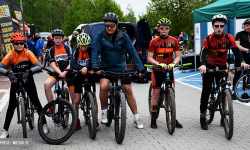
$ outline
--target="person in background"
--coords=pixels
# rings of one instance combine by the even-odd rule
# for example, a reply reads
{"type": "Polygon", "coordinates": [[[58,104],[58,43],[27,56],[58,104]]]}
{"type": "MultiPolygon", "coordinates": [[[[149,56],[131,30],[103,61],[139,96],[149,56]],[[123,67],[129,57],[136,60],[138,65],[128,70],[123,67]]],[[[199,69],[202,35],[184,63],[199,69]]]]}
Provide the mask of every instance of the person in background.
{"type": "Polygon", "coordinates": [[[28,38],[27,44],[30,51],[32,51],[35,56],[35,50],[34,52],[35,48],[35,43],[32,38],[33,35],[29,35],[28,38]]]}
{"type": "Polygon", "coordinates": [[[72,49],[78,48],[77,47],[77,42],[76,38],[79,33],[77,32],[79,31],[74,31],[71,41],[70,45],[72,49]]]}

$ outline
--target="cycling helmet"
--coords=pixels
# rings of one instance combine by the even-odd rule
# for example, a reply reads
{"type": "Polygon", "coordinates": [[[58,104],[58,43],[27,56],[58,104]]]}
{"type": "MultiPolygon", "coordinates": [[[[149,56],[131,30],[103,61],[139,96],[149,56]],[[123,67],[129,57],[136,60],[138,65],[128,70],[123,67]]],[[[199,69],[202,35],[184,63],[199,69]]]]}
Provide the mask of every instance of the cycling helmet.
{"type": "Polygon", "coordinates": [[[67,37],[66,36],[65,41],[69,41],[69,38],[67,37]]]}
{"type": "Polygon", "coordinates": [[[227,17],[225,15],[219,14],[214,16],[213,15],[212,21],[212,25],[214,25],[214,22],[217,21],[224,21],[226,26],[227,21],[227,17]]]}
{"type": "Polygon", "coordinates": [[[244,25],[249,24],[250,24],[250,19],[247,19],[244,21],[244,25]]]}
{"type": "Polygon", "coordinates": [[[23,34],[21,33],[13,33],[11,37],[11,42],[19,40],[22,41],[26,41],[26,40],[23,34]]]}
{"type": "Polygon", "coordinates": [[[52,37],[49,35],[48,34],[47,39],[50,39],[52,37]]]}
{"type": "Polygon", "coordinates": [[[55,35],[62,35],[60,36],[64,37],[64,32],[63,31],[59,29],[56,29],[52,31],[52,37],[55,35]]]}
{"type": "Polygon", "coordinates": [[[113,22],[118,23],[119,20],[117,15],[114,13],[108,12],[110,13],[105,14],[103,18],[104,20],[104,22],[109,21],[113,22]]]}
{"type": "Polygon", "coordinates": [[[80,45],[86,45],[90,44],[91,40],[91,39],[89,35],[85,33],[82,33],[78,35],[77,38],[77,43],[80,45]]]}
{"type": "Polygon", "coordinates": [[[163,18],[159,19],[159,21],[157,23],[158,28],[160,25],[167,25],[171,26],[171,21],[169,19],[165,18],[163,18]]]}

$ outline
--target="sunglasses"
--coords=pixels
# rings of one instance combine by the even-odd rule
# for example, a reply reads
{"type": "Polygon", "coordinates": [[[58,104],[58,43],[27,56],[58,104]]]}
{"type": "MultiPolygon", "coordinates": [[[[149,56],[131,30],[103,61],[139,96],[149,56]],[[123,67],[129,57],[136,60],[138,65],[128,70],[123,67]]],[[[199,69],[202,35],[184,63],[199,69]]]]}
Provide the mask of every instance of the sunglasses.
{"type": "Polygon", "coordinates": [[[220,28],[218,27],[223,28],[226,26],[224,25],[214,25],[215,28],[220,28]]]}
{"type": "Polygon", "coordinates": [[[106,25],[105,23],[105,27],[108,28],[110,27],[113,28],[115,27],[115,24],[110,25],[106,25]]]}
{"type": "Polygon", "coordinates": [[[24,42],[19,42],[21,43],[12,43],[17,46],[20,44],[20,45],[24,45],[24,42]]]}
{"type": "Polygon", "coordinates": [[[159,27],[160,30],[166,30],[170,28],[169,26],[165,27],[159,27]]]}

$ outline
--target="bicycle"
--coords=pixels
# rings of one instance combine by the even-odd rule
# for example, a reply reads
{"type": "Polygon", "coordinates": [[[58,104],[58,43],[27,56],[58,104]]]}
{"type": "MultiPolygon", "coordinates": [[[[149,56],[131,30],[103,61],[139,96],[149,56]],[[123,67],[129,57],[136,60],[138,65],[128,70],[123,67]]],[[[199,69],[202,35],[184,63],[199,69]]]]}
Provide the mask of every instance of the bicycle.
{"type": "Polygon", "coordinates": [[[137,74],[137,71],[133,72],[116,72],[100,70],[102,74],[112,76],[113,79],[109,85],[108,92],[108,102],[107,113],[108,123],[105,125],[109,126],[112,122],[112,119],[114,119],[115,123],[115,135],[116,141],[119,145],[120,144],[123,142],[125,136],[126,124],[126,99],[125,95],[126,91],[126,88],[121,86],[121,80],[127,78],[126,75],[133,75],[137,74]],[[117,83],[115,86],[115,79],[117,79],[117,83]]]}
{"type": "Polygon", "coordinates": [[[207,69],[207,72],[217,72],[221,77],[221,78],[218,83],[218,85],[216,82],[217,87],[215,87],[215,80],[213,80],[212,84],[212,88],[208,102],[208,106],[206,111],[205,114],[207,121],[208,125],[209,124],[213,121],[215,111],[220,111],[221,116],[224,123],[224,129],[226,138],[230,140],[232,138],[233,134],[234,122],[233,113],[233,106],[231,98],[230,88],[231,84],[227,82],[228,71],[229,72],[236,69],[232,69],[228,70],[228,69],[223,70],[219,70],[217,66],[216,69],[207,69]]]}
{"type": "Polygon", "coordinates": [[[49,55],[50,49],[46,49],[45,55],[45,59],[43,63],[44,63],[43,66],[44,67],[46,67],[46,63],[48,67],[50,64],[49,59],[49,55]]]}
{"type": "MultiPolygon", "coordinates": [[[[163,80],[161,89],[160,96],[158,102],[158,106],[156,112],[156,119],[158,118],[160,110],[160,108],[164,108],[166,112],[166,120],[168,132],[172,135],[174,133],[176,125],[176,113],[175,96],[174,85],[174,81],[170,79],[170,75],[174,74],[173,73],[173,71],[166,71],[166,78],[163,80]],[[166,100],[166,96],[170,97],[168,99],[170,100],[166,100]]],[[[149,113],[151,117],[151,107],[152,89],[152,84],[151,82],[149,89],[148,101],[149,109],[149,113]]],[[[148,67],[153,69],[154,71],[162,67],[145,64],[144,67],[148,67]]],[[[183,69],[188,67],[185,66],[189,66],[193,64],[191,63],[189,63],[177,66],[178,67],[180,67],[177,69],[183,69]]]]}
{"type": "Polygon", "coordinates": [[[16,96],[17,114],[17,124],[22,124],[23,134],[23,138],[27,138],[27,133],[26,122],[28,122],[30,129],[33,130],[34,128],[34,113],[37,112],[37,108],[35,107],[34,106],[30,100],[29,96],[28,96],[26,88],[25,90],[22,83],[22,79],[24,72],[19,72],[17,73],[13,73],[17,79],[17,83],[19,84],[19,88],[20,89],[16,90],[16,96]]]}
{"type": "MultiPolygon", "coordinates": [[[[79,102],[78,107],[83,111],[83,115],[85,120],[85,124],[89,126],[88,127],[89,135],[91,139],[95,139],[97,130],[96,113],[96,109],[95,104],[93,91],[92,93],[91,88],[92,84],[90,83],[89,83],[88,79],[90,75],[91,74],[88,74],[83,78],[84,82],[82,85],[83,88],[84,86],[84,93],[82,90],[82,97],[80,103],[79,102]]],[[[75,73],[79,73],[81,72],[75,71],[73,72],[75,73]]]]}
{"type": "MultiPolygon", "coordinates": [[[[50,144],[60,144],[64,142],[70,138],[74,132],[76,127],[77,121],[77,117],[76,112],[73,106],[69,101],[69,93],[68,89],[64,87],[64,81],[62,81],[61,86],[60,88],[59,81],[62,80],[70,80],[66,77],[64,77],[56,76],[56,81],[54,93],[56,94],[56,98],[50,102],[45,105],[41,111],[38,121],[38,125],[39,133],[43,140],[50,144]],[[42,120],[46,117],[47,125],[49,128],[49,132],[44,134],[42,120]],[[53,108],[52,114],[46,114],[50,107],[54,107],[53,108]]],[[[43,67],[42,68],[42,69],[47,71],[48,74],[52,76],[56,74],[56,73],[50,70],[43,67]]],[[[70,74],[70,70],[65,70],[69,71],[70,74]]]]}
{"type": "MultiPolygon", "coordinates": [[[[235,95],[239,101],[244,102],[249,102],[250,100],[250,96],[249,98],[250,92],[250,80],[249,82],[250,74],[250,69],[247,69],[245,73],[241,75],[239,79],[236,82],[233,90],[234,90],[235,95]]],[[[243,70],[243,68],[239,68],[238,70],[243,70]]]]}

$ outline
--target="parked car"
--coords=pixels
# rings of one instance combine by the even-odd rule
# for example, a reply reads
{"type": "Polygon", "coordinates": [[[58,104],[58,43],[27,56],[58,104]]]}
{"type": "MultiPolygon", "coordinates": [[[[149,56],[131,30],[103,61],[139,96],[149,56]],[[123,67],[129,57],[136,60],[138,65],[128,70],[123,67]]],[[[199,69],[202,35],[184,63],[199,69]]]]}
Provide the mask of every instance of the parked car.
{"type": "MultiPolygon", "coordinates": [[[[151,31],[147,19],[141,19],[137,24],[129,22],[119,22],[118,24],[118,28],[124,31],[125,29],[127,33],[131,40],[134,45],[135,49],[137,50],[137,54],[138,54],[143,64],[146,64],[147,62],[147,54],[150,42],[152,38],[151,33],[151,31]]],[[[100,23],[96,23],[86,24],[81,27],[81,29],[80,33],[84,32],[85,33],[89,34],[91,38],[91,42],[88,46],[92,47],[95,36],[97,33],[105,28],[105,26],[104,22],[98,22],[100,23]]],[[[127,61],[126,59],[127,65],[128,67],[132,66],[132,62],[129,57],[129,55],[127,55],[127,61]]],[[[143,80],[145,79],[140,78],[143,80]]],[[[141,81],[136,80],[139,82],[141,81]]]]}

